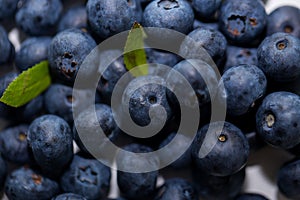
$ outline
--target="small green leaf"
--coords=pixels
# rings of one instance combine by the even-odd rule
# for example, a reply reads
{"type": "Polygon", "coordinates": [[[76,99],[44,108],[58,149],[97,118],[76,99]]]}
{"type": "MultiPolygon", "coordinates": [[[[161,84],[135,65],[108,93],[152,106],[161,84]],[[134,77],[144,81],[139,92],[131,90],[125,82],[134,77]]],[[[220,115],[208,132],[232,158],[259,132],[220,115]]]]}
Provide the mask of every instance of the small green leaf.
{"type": "Polygon", "coordinates": [[[140,66],[141,67],[134,69],[136,70],[131,71],[132,75],[136,77],[139,76],[147,75],[148,73],[148,68],[146,54],[144,47],[144,38],[146,38],[146,35],[142,27],[139,23],[135,22],[132,27],[127,38],[124,50],[124,63],[128,71],[138,66],[140,66]]]}
{"type": "Polygon", "coordinates": [[[46,89],[48,88],[51,83],[51,79],[48,65],[48,61],[43,61],[23,72],[15,79],[8,86],[4,92],[3,96],[0,99],[0,101],[10,106],[15,107],[19,107],[27,103],[31,100],[36,97],[46,89]]]}

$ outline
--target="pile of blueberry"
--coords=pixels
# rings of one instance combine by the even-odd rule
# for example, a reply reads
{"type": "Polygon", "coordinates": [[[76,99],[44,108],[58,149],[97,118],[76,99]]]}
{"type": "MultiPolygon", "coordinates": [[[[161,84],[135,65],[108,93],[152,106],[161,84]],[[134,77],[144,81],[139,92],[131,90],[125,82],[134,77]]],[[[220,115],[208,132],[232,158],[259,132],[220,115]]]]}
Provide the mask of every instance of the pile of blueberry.
{"type": "MultiPolygon", "coordinates": [[[[84,131],[90,141],[99,123],[106,137],[102,139],[103,143],[108,140],[126,151],[137,153],[148,153],[165,147],[177,136],[176,148],[169,148],[164,156],[169,157],[188,143],[190,138],[184,133],[178,131],[181,121],[182,108],[173,90],[186,95],[184,100],[186,108],[191,110],[197,101],[201,117],[192,143],[175,162],[163,169],[158,169],[162,161],[158,158],[134,160],[134,158],[117,154],[118,160],[117,165],[157,165],[157,170],[139,173],[117,170],[117,182],[120,192],[119,200],[188,200],[209,199],[262,200],[267,198],[259,194],[249,193],[241,193],[249,156],[266,145],[285,150],[295,158],[282,166],[276,179],[279,190],[285,196],[292,199],[300,199],[300,115],[300,9],[285,5],[267,14],[264,7],[265,1],[257,0],[64,0],[0,0],[0,94],[2,95],[9,84],[23,71],[44,60],[48,60],[52,79],[52,84],[47,90],[23,106],[16,108],[0,103],[0,117],[5,125],[0,133],[0,189],[10,200],[85,200],[107,200],[111,185],[111,169],[91,155],[81,138],[78,130],[84,131]],[[159,124],[164,120],[164,127],[155,135],[147,138],[131,136],[121,129],[115,120],[111,104],[112,94],[116,85],[123,75],[128,72],[122,56],[112,62],[100,76],[95,97],[95,113],[81,101],[93,97],[94,92],[87,89],[73,89],[74,81],[84,59],[99,44],[106,39],[131,28],[134,22],[138,22],[144,27],[155,27],[171,29],[187,35],[193,42],[205,50],[217,67],[218,72],[211,68],[205,68],[205,78],[189,62],[193,53],[188,40],[183,40],[179,51],[191,55],[187,60],[170,52],[152,48],[145,48],[148,63],[162,64],[171,67],[182,75],[191,86],[197,99],[185,93],[186,88],[182,87],[182,83],[171,74],[166,74],[166,79],[154,74],[131,78],[122,100],[129,103],[127,110],[136,126],[145,127],[153,120],[159,124]],[[226,101],[226,116],[222,122],[223,126],[219,129],[220,121],[210,121],[212,101],[226,101]],[[215,142],[206,156],[199,155],[202,146],[210,146],[204,142],[211,127],[216,131],[210,137],[215,142]],[[17,51],[7,35],[13,28],[18,28],[21,45],[17,51]],[[164,176],[165,182],[161,185],[157,184],[158,176],[164,176]],[[81,112],[74,119],[72,106],[81,112]],[[156,112],[155,107],[163,108],[166,115],[162,116],[160,110],[156,112]],[[170,89],[162,85],[167,79],[170,83],[170,89]],[[174,171],[172,176],[165,172],[169,170],[174,171]],[[219,90],[218,85],[224,85],[224,90],[219,90]],[[142,84],[150,80],[150,84],[142,84]],[[96,113],[97,119],[92,118],[96,113]],[[74,151],[75,143],[78,148],[74,151]]],[[[100,61],[110,57],[123,50],[111,48],[99,55],[100,61]]],[[[164,40],[173,39],[167,35],[161,35],[164,40]]]]}

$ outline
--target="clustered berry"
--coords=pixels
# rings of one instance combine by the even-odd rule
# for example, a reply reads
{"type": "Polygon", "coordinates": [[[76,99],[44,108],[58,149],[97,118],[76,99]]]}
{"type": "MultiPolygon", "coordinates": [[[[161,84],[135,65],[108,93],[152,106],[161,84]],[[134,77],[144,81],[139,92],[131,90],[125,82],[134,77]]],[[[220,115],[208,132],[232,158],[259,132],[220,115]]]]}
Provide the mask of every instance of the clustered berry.
{"type": "MultiPolygon", "coordinates": [[[[104,146],[111,142],[124,151],[116,152],[116,182],[119,189],[119,197],[113,200],[249,200],[268,199],[261,194],[246,193],[242,190],[249,158],[266,145],[284,150],[295,157],[279,169],[276,179],[279,191],[287,198],[300,200],[300,9],[290,6],[282,6],[268,14],[265,9],[265,1],[257,0],[51,0],[0,0],[0,96],[4,94],[6,88],[19,74],[44,60],[48,61],[52,83],[45,91],[23,106],[16,108],[0,102],[0,119],[3,124],[0,134],[0,189],[9,200],[112,200],[109,195],[113,173],[110,167],[96,159],[85,144],[94,140],[100,126],[104,134],[95,148],[101,148],[101,154],[106,154],[104,146]],[[108,68],[99,75],[99,82],[94,83],[96,92],[85,88],[73,88],[78,73],[87,56],[103,41],[124,31],[130,30],[135,21],[145,27],[166,28],[187,35],[180,42],[169,33],[156,35],[166,43],[180,43],[177,49],[180,55],[160,49],[148,47],[146,37],[145,48],[147,62],[153,65],[166,65],[173,69],[162,76],[156,72],[136,77],[130,76],[118,107],[112,108],[112,96],[117,84],[129,70],[124,61],[123,49],[110,48],[100,53],[96,62],[100,66],[109,64],[108,68]],[[180,131],[184,111],[181,106],[191,110],[199,110],[200,121],[194,121],[198,128],[194,134],[180,131]],[[146,127],[150,124],[154,131],[164,123],[155,135],[144,137],[142,131],[131,135],[119,126],[126,126],[128,119],[138,127],[146,127]],[[211,115],[218,111],[213,109],[214,102],[220,102],[226,108],[224,119],[211,121],[211,115]],[[153,166],[156,170],[135,173],[131,171],[117,170],[129,166],[153,166]],[[176,161],[161,169],[164,162],[161,158],[170,158],[175,154],[181,155],[176,161]],[[162,149],[168,150],[149,159],[138,155],[162,149]],[[9,34],[13,28],[17,29],[20,45],[10,40],[9,34]],[[86,105],[86,101],[95,96],[95,106],[86,105]],[[104,62],[117,54],[121,56],[110,63],[104,62]],[[87,136],[83,142],[79,132],[83,132],[87,136]],[[184,83],[189,84],[193,92],[189,92],[184,83]],[[176,138],[175,146],[169,145],[176,138]],[[164,183],[160,183],[160,177],[164,178],[164,183]],[[73,108],[79,112],[75,116],[73,108]]],[[[102,71],[84,70],[85,77],[102,71]]]]}

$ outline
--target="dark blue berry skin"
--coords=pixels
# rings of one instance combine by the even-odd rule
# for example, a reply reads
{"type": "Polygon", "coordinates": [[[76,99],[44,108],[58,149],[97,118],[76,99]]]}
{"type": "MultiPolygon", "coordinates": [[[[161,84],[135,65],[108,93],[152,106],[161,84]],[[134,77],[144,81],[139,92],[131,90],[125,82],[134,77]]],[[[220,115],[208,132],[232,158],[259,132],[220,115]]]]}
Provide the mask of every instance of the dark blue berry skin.
{"type": "Polygon", "coordinates": [[[198,50],[194,48],[196,48],[199,46],[203,47],[212,58],[216,65],[221,69],[226,57],[226,49],[227,43],[226,39],[222,33],[217,30],[203,27],[199,27],[188,34],[188,37],[192,39],[183,41],[182,46],[181,44],[180,50],[183,54],[189,56],[187,57],[193,56],[193,52],[198,50]],[[189,40],[193,39],[193,44],[189,44],[189,40]]]}
{"type": "MultiPolygon", "coordinates": [[[[183,153],[177,160],[170,164],[171,167],[178,169],[184,168],[190,166],[190,165],[192,161],[191,154],[191,148],[189,148],[184,152],[180,152],[183,153]]],[[[182,134],[177,133],[180,134],[176,137],[179,137],[179,139],[176,144],[176,149],[167,148],[165,156],[162,153],[163,157],[171,157],[173,154],[173,152],[179,151],[183,149],[183,148],[190,140],[188,137],[182,134]]],[[[167,138],[163,140],[159,146],[159,149],[164,148],[166,148],[165,146],[172,141],[176,134],[176,133],[174,133],[171,133],[167,138]]]]}
{"type": "Polygon", "coordinates": [[[0,20],[4,19],[8,19],[12,17],[15,13],[17,9],[17,7],[19,0],[0,0],[0,20]]]}
{"type": "Polygon", "coordinates": [[[200,198],[207,199],[212,199],[225,200],[232,199],[237,196],[240,192],[242,188],[245,178],[245,168],[242,169],[233,175],[227,176],[215,176],[202,172],[198,170],[193,172],[194,177],[193,175],[194,182],[198,190],[200,198]]]}
{"type": "Polygon", "coordinates": [[[67,29],[73,28],[77,28],[82,29],[82,28],[86,29],[87,27],[87,14],[86,7],[84,6],[77,6],[69,9],[61,18],[61,19],[58,24],[58,31],[60,32],[67,29]]]}
{"type": "Polygon", "coordinates": [[[290,199],[299,199],[300,197],[300,193],[299,189],[300,185],[300,160],[293,160],[293,161],[286,163],[281,167],[278,173],[277,178],[277,184],[280,191],[283,194],[290,199]]]}
{"type": "Polygon", "coordinates": [[[260,194],[252,193],[244,193],[246,194],[241,194],[236,197],[235,200],[268,200],[267,198],[260,194]]]}
{"type": "Polygon", "coordinates": [[[104,165],[97,160],[93,159],[88,159],[75,155],[72,162],[61,177],[60,182],[61,187],[64,192],[69,192],[78,194],[84,197],[89,200],[93,200],[104,199],[108,194],[109,189],[110,185],[110,181],[111,175],[110,168],[104,165]]]}
{"type": "Polygon", "coordinates": [[[171,178],[173,179],[166,180],[166,182],[159,188],[158,189],[156,197],[155,196],[154,200],[171,200],[169,199],[176,200],[198,200],[199,198],[195,187],[190,183],[184,179],[178,178],[171,178]]]}
{"type": "MultiPolygon", "coordinates": [[[[145,199],[153,199],[154,194],[155,196],[156,183],[158,175],[158,171],[154,171],[142,173],[132,173],[120,171],[118,169],[117,174],[117,182],[122,195],[126,198],[134,200],[145,199]]],[[[150,165],[157,164],[158,158],[154,157],[150,160],[146,160],[141,158],[137,159],[136,157],[126,156],[122,156],[122,152],[117,155],[117,166],[119,167],[123,165],[129,165],[133,163],[138,163],[141,165],[150,165]]],[[[133,143],[126,146],[122,149],[124,150],[136,153],[145,153],[154,151],[150,147],[138,144],[133,143]]]]}
{"type": "Polygon", "coordinates": [[[7,165],[5,161],[3,159],[1,155],[0,156],[0,191],[2,191],[2,188],[4,184],[6,176],[7,176],[7,165]]]}
{"type": "MultiPolygon", "coordinates": [[[[108,138],[112,141],[116,139],[120,131],[115,122],[113,116],[111,108],[107,105],[103,104],[95,104],[95,112],[94,114],[90,107],[84,110],[79,114],[75,120],[73,128],[73,135],[74,139],[79,147],[83,152],[88,153],[88,151],[85,147],[80,138],[78,134],[77,129],[82,131],[86,135],[94,135],[95,131],[96,133],[98,129],[97,123],[98,124],[99,122],[100,128],[101,126],[103,133],[107,136],[103,138],[103,142],[105,142],[107,137],[108,138]],[[95,113],[98,121],[96,121],[92,120],[95,113]]],[[[91,142],[95,140],[91,137],[90,136],[91,142]]],[[[99,135],[99,137],[102,137],[102,136],[99,135]]],[[[100,143],[99,146],[101,145],[100,143]]]]}
{"type": "Polygon", "coordinates": [[[267,20],[268,18],[267,31],[267,35],[271,35],[277,32],[283,32],[288,33],[296,37],[300,38],[300,12],[298,8],[290,6],[283,6],[276,9],[269,14],[267,20]]]}
{"type": "Polygon", "coordinates": [[[63,193],[65,194],[61,194],[57,196],[52,198],[51,200],[87,200],[86,198],[80,195],[72,193],[63,193]]]}
{"type": "Polygon", "coordinates": [[[224,70],[225,71],[230,68],[230,67],[244,64],[251,65],[258,65],[257,53],[257,49],[255,48],[246,48],[234,46],[229,46],[229,45],[227,46],[226,55],[227,57],[225,65],[224,70]]]}
{"type": "Polygon", "coordinates": [[[141,76],[134,79],[129,83],[126,89],[123,100],[122,100],[124,105],[129,101],[129,113],[132,119],[137,125],[141,126],[145,126],[149,124],[151,120],[149,116],[149,110],[153,107],[153,116],[159,121],[162,117],[161,110],[155,108],[159,105],[165,109],[167,117],[166,120],[169,121],[172,116],[172,111],[170,106],[167,100],[166,89],[163,85],[164,83],[164,79],[160,77],[151,75],[141,76]],[[137,85],[142,85],[138,89],[134,90],[137,85]],[[146,82],[151,80],[153,83],[145,84],[146,82]]]}
{"type": "Polygon", "coordinates": [[[0,58],[0,64],[4,64],[9,62],[13,60],[15,55],[15,51],[14,47],[10,41],[8,37],[8,35],[5,29],[0,25],[0,51],[1,53],[0,58]]]}
{"type": "Polygon", "coordinates": [[[8,128],[0,132],[0,151],[2,156],[7,160],[13,163],[18,164],[25,164],[30,162],[30,158],[28,145],[27,143],[28,125],[23,124],[14,127],[8,128]]]}
{"type": "Polygon", "coordinates": [[[296,79],[300,76],[300,65],[299,67],[300,59],[300,39],[289,34],[285,33],[277,33],[265,38],[257,49],[258,65],[265,73],[267,77],[277,82],[287,82],[292,81],[296,79]]]}
{"type": "Polygon", "coordinates": [[[240,65],[232,67],[225,72],[222,77],[221,81],[224,85],[224,91],[221,91],[221,98],[225,98],[227,103],[227,113],[232,116],[239,116],[245,114],[251,110],[255,105],[258,100],[265,94],[267,87],[267,79],[261,69],[260,69],[254,65],[240,65]]]}
{"type": "Polygon", "coordinates": [[[62,4],[60,0],[41,0],[37,1],[33,0],[28,0],[23,2],[22,6],[19,8],[15,16],[17,25],[19,26],[22,31],[29,35],[35,36],[46,35],[52,35],[55,31],[56,25],[58,21],[62,11],[62,4]]]}
{"type": "Polygon", "coordinates": [[[51,41],[51,37],[33,37],[26,39],[21,45],[20,49],[16,54],[15,59],[15,63],[18,69],[22,71],[27,69],[40,62],[44,60],[47,60],[48,47],[50,46],[51,41]]]}
{"type": "Polygon", "coordinates": [[[208,125],[204,126],[200,130],[197,134],[192,148],[192,155],[197,167],[202,171],[208,174],[216,176],[227,176],[231,175],[235,173],[245,166],[248,158],[249,152],[250,151],[248,141],[246,137],[241,130],[232,124],[228,122],[224,122],[224,127],[218,127],[220,122],[214,122],[209,125],[215,127],[213,132],[207,133],[208,125]],[[200,158],[198,154],[201,146],[206,144],[203,144],[205,138],[207,134],[213,134],[210,142],[216,142],[215,146],[213,146],[211,151],[204,157],[200,158]]]}
{"type": "Polygon", "coordinates": [[[198,16],[205,19],[212,19],[214,15],[219,8],[222,2],[221,0],[192,0],[192,5],[197,15],[198,16]]]}
{"type": "Polygon", "coordinates": [[[99,37],[103,39],[124,31],[129,30],[135,21],[140,22],[141,20],[141,13],[142,11],[139,0],[132,0],[128,1],[124,0],[88,0],[86,7],[87,11],[88,20],[91,30],[99,37]]]}
{"type": "Polygon", "coordinates": [[[218,28],[219,26],[217,22],[209,22],[211,23],[207,22],[203,22],[197,19],[195,19],[193,23],[193,30],[194,30],[200,27],[205,27],[205,28],[218,30],[220,28],[218,28]]]}
{"type": "Polygon", "coordinates": [[[286,92],[276,92],[268,95],[263,101],[257,112],[256,117],[256,128],[258,133],[264,140],[266,142],[274,146],[289,149],[294,147],[300,143],[299,133],[300,131],[300,97],[294,93],[286,92]]]}
{"type": "MultiPolygon", "coordinates": [[[[100,79],[98,83],[97,90],[99,92],[100,96],[105,103],[110,104],[111,102],[111,96],[116,84],[119,80],[127,71],[123,61],[123,57],[119,57],[119,58],[113,61],[106,69],[101,75],[100,79]]],[[[102,66],[101,60],[105,61],[104,62],[117,53],[123,53],[118,50],[108,50],[102,53],[101,51],[100,60],[100,66],[102,66]]]]}
{"type": "Polygon", "coordinates": [[[155,27],[172,29],[179,32],[186,34],[192,30],[194,15],[193,11],[189,3],[184,0],[155,0],[148,4],[144,11],[143,16],[143,25],[146,27],[155,27]]]}
{"type": "Polygon", "coordinates": [[[236,0],[227,0],[222,3],[220,10],[219,23],[220,29],[230,42],[234,44],[246,46],[251,46],[256,44],[260,41],[260,37],[263,36],[263,32],[267,23],[267,15],[265,11],[264,6],[260,0],[246,0],[242,1],[236,0]]]}
{"type": "Polygon", "coordinates": [[[44,115],[38,118],[37,118],[30,124],[28,132],[27,140],[32,150],[33,156],[37,163],[42,169],[45,174],[50,177],[54,178],[60,175],[62,171],[72,159],[73,155],[73,150],[72,133],[70,128],[66,121],[59,117],[54,115],[44,115]]]}
{"type": "Polygon", "coordinates": [[[160,50],[156,49],[147,48],[145,49],[147,56],[147,62],[150,63],[166,65],[167,66],[172,67],[178,63],[180,59],[177,55],[170,52],[160,50]]]}
{"type": "Polygon", "coordinates": [[[9,199],[14,200],[48,200],[57,195],[60,191],[58,183],[28,168],[22,167],[12,172],[7,178],[5,184],[5,193],[9,199]]]}
{"type": "Polygon", "coordinates": [[[50,45],[48,52],[48,57],[51,71],[55,77],[64,82],[71,84],[74,82],[77,73],[82,63],[85,58],[91,51],[97,45],[93,39],[89,34],[78,29],[72,28],[73,29],[68,29],[57,34],[53,39],[50,45]]]}

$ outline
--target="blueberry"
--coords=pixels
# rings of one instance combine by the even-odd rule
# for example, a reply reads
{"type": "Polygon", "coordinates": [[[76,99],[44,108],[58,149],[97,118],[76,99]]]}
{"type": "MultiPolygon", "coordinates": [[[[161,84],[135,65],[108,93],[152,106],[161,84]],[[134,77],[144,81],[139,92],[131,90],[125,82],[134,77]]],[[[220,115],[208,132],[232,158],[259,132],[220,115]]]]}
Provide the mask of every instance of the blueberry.
{"type": "Polygon", "coordinates": [[[258,65],[257,53],[257,49],[255,48],[246,48],[234,46],[227,46],[226,55],[227,56],[226,63],[224,68],[224,72],[225,71],[231,67],[234,66],[243,64],[252,65],[258,65]]]}
{"type": "Polygon", "coordinates": [[[221,0],[192,0],[192,5],[194,9],[196,14],[200,17],[205,19],[211,19],[219,8],[222,2],[221,0]]]}
{"type": "Polygon", "coordinates": [[[267,35],[271,35],[277,32],[283,32],[291,34],[295,36],[296,37],[300,38],[300,12],[298,8],[290,6],[283,6],[276,9],[269,14],[267,20],[268,18],[267,31],[267,35]]]}
{"type": "Polygon", "coordinates": [[[28,126],[28,125],[23,124],[17,126],[8,128],[0,132],[0,151],[2,156],[7,160],[14,163],[19,164],[28,164],[30,161],[29,151],[27,142],[28,126]]]}
{"type": "MultiPolygon", "coordinates": [[[[134,200],[143,199],[151,199],[155,193],[156,182],[158,175],[158,171],[154,171],[142,173],[134,173],[126,172],[118,170],[117,173],[117,182],[120,190],[124,197],[134,200]]],[[[124,156],[121,151],[117,156],[117,167],[119,168],[122,166],[146,166],[153,165],[158,167],[158,157],[152,157],[152,159],[146,159],[142,157],[130,156],[124,156]]],[[[128,151],[135,153],[143,153],[152,152],[152,148],[142,145],[133,143],[128,145],[123,148],[123,150],[128,151]]]]}
{"type": "Polygon", "coordinates": [[[88,20],[92,31],[97,34],[97,36],[104,39],[110,36],[114,35],[123,31],[129,30],[135,21],[141,21],[141,11],[140,2],[137,0],[128,0],[130,1],[124,0],[88,0],[86,7],[87,10],[88,20]]]}
{"type": "Polygon", "coordinates": [[[87,27],[87,14],[86,7],[84,6],[74,6],[76,7],[71,7],[61,18],[58,25],[58,31],[60,32],[66,29],[75,28],[77,28],[82,29],[82,28],[86,29],[87,27]]]}
{"type": "Polygon", "coordinates": [[[300,160],[293,160],[293,161],[286,163],[281,167],[278,173],[277,178],[277,184],[279,188],[280,191],[287,197],[291,199],[299,199],[300,197],[300,193],[299,189],[300,185],[300,160]]]}
{"type": "Polygon", "coordinates": [[[263,36],[263,32],[267,23],[267,15],[264,8],[263,3],[259,0],[246,0],[242,1],[236,0],[225,0],[222,4],[220,10],[219,25],[220,29],[230,42],[236,44],[240,45],[251,46],[256,44],[260,41],[260,37],[263,36]]]}
{"type": "MultiPolygon", "coordinates": [[[[145,76],[141,76],[137,77],[130,82],[127,87],[124,95],[122,101],[125,106],[129,101],[129,113],[133,121],[137,124],[141,126],[147,126],[150,122],[155,126],[161,124],[161,120],[163,120],[165,116],[162,113],[162,109],[159,109],[159,106],[162,106],[166,113],[166,123],[170,120],[172,115],[172,111],[169,104],[167,100],[165,83],[164,79],[160,77],[152,75],[145,76]],[[150,109],[153,116],[152,123],[149,116],[150,109]],[[140,86],[139,88],[135,89],[136,86],[140,86]],[[149,81],[152,83],[147,83],[149,81]]],[[[126,108],[124,105],[123,107],[125,110],[126,108]]],[[[126,110],[123,112],[128,113],[126,110]]]]}
{"type": "MultiPolygon", "coordinates": [[[[171,133],[167,138],[163,140],[159,146],[160,149],[163,148],[167,149],[162,153],[162,157],[172,157],[174,154],[174,152],[182,150],[188,143],[189,145],[190,140],[186,135],[178,133],[171,133]],[[177,137],[179,138],[176,142],[175,147],[177,147],[173,149],[169,148],[166,148],[165,146],[172,141],[176,134],[178,134],[177,137]]],[[[183,153],[176,161],[170,164],[171,167],[178,168],[178,169],[190,166],[192,160],[191,157],[191,148],[188,148],[185,152],[181,152],[179,153],[183,153]]]]}
{"type": "Polygon", "coordinates": [[[60,190],[58,183],[36,172],[29,168],[22,167],[22,168],[17,169],[10,174],[7,178],[5,184],[5,193],[9,199],[14,200],[48,200],[58,194],[60,190]]]}
{"type": "Polygon", "coordinates": [[[235,200],[268,200],[267,198],[260,194],[252,193],[243,193],[245,194],[241,194],[236,197],[235,200]]]}
{"type": "Polygon", "coordinates": [[[21,28],[21,30],[30,35],[38,36],[39,35],[52,35],[55,31],[56,25],[58,21],[62,11],[62,4],[60,0],[38,0],[40,1],[32,0],[26,0],[28,1],[23,1],[21,6],[18,10],[15,17],[17,25],[21,28]]]}
{"type": "Polygon", "coordinates": [[[17,9],[17,7],[19,0],[0,0],[0,20],[3,19],[8,19],[14,16],[15,13],[17,9]]]}
{"type": "Polygon", "coordinates": [[[3,159],[1,155],[0,156],[0,191],[2,191],[2,188],[4,184],[7,173],[7,165],[5,161],[3,159]]]}
{"type": "Polygon", "coordinates": [[[50,45],[48,52],[48,57],[51,70],[55,77],[64,82],[71,84],[74,82],[77,73],[82,63],[85,58],[91,51],[96,46],[95,42],[89,34],[78,29],[72,28],[74,29],[68,29],[57,34],[53,39],[50,45]]]}
{"type": "Polygon", "coordinates": [[[31,37],[22,42],[20,49],[16,54],[15,61],[15,63],[18,69],[22,71],[27,69],[40,62],[44,60],[47,60],[48,47],[50,46],[51,41],[51,37],[31,37]]]}
{"type": "Polygon", "coordinates": [[[258,62],[258,66],[265,72],[266,76],[274,81],[279,82],[286,82],[294,80],[300,76],[300,68],[299,64],[300,60],[300,39],[297,38],[289,34],[285,33],[274,33],[274,34],[264,39],[258,48],[257,52],[258,62]]]}
{"type": "Polygon", "coordinates": [[[263,101],[257,112],[256,117],[256,128],[258,133],[264,140],[266,142],[274,146],[279,147],[286,149],[292,148],[300,143],[300,139],[298,135],[300,130],[300,98],[298,95],[288,92],[282,92],[270,93],[263,101]]]}
{"type": "Polygon", "coordinates": [[[193,173],[194,182],[198,190],[200,198],[207,199],[212,199],[225,200],[232,199],[237,196],[240,192],[242,188],[245,178],[245,168],[242,169],[233,175],[225,176],[213,176],[198,170],[193,173]]]}
{"type": "Polygon", "coordinates": [[[188,58],[199,58],[194,56],[200,56],[198,50],[198,48],[204,48],[211,57],[218,67],[219,68],[221,69],[223,64],[225,60],[227,43],[226,39],[222,33],[217,30],[203,27],[199,27],[188,34],[187,39],[185,39],[181,45],[180,50],[180,52],[188,58]]]}
{"type": "Polygon", "coordinates": [[[195,162],[198,168],[206,173],[216,176],[227,176],[231,175],[235,173],[245,166],[248,158],[249,152],[249,145],[246,137],[241,131],[241,130],[232,124],[227,122],[224,123],[224,127],[220,126],[220,122],[214,122],[201,128],[197,134],[192,148],[192,155],[195,162]],[[204,144],[204,138],[208,138],[207,142],[211,143],[215,143],[208,154],[204,156],[200,155],[202,150],[199,148],[210,148],[210,147],[205,146],[209,144],[204,144]],[[210,125],[212,129],[210,132],[207,132],[210,125]]]}
{"type": "Polygon", "coordinates": [[[32,152],[37,163],[42,169],[45,174],[50,177],[56,177],[60,175],[62,171],[67,165],[71,160],[73,156],[73,152],[72,133],[70,128],[66,121],[59,117],[54,115],[44,115],[37,118],[30,124],[28,132],[27,140],[32,150],[32,152]]]}
{"type": "Polygon", "coordinates": [[[171,67],[172,67],[176,64],[177,64],[180,59],[176,54],[169,52],[161,50],[149,48],[147,48],[145,49],[147,56],[147,61],[148,63],[159,64],[165,65],[171,67]]]}
{"type": "Polygon", "coordinates": [[[257,101],[265,94],[267,85],[267,80],[263,72],[259,68],[254,65],[240,65],[232,67],[225,72],[222,77],[221,81],[224,85],[224,91],[221,91],[222,98],[226,98],[227,114],[234,116],[239,116],[245,114],[255,106],[257,101]]]}
{"type": "MultiPolygon", "coordinates": [[[[98,83],[97,90],[105,103],[110,104],[111,102],[111,97],[114,90],[116,84],[119,80],[127,71],[123,61],[123,57],[119,57],[119,58],[113,61],[106,69],[101,75],[100,79],[98,83]]],[[[114,56],[114,54],[119,54],[123,53],[119,50],[106,50],[108,51],[101,52],[99,60],[100,60],[99,68],[101,68],[98,70],[102,70],[103,67],[105,67],[106,61],[112,59],[112,56],[114,56]]]]}
{"type": "MultiPolygon", "coordinates": [[[[76,142],[80,149],[86,153],[88,152],[81,140],[80,136],[77,131],[78,130],[79,130],[86,135],[85,139],[89,138],[89,139],[92,143],[94,140],[92,136],[96,133],[98,133],[98,126],[96,125],[100,125],[101,128],[106,137],[104,137],[103,139],[103,143],[105,143],[107,137],[108,138],[113,141],[117,138],[119,131],[119,129],[116,124],[114,120],[111,108],[107,105],[103,104],[95,104],[95,113],[93,111],[90,107],[84,110],[80,113],[78,115],[74,123],[73,130],[74,138],[76,142]],[[97,116],[97,121],[93,121],[93,117],[95,115],[97,116]]],[[[98,136],[102,138],[103,136],[100,135],[98,136]]],[[[99,146],[101,146],[100,143],[99,146]]]]}
{"type": "Polygon", "coordinates": [[[109,168],[101,163],[97,160],[93,159],[88,159],[75,155],[69,167],[65,171],[60,180],[60,184],[64,192],[70,192],[78,194],[90,200],[104,199],[108,194],[110,183],[111,173],[109,168]]]}
{"type": "Polygon", "coordinates": [[[196,28],[203,27],[209,29],[213,29],[217,30],[220,28],[218,28],[219,26],[217,22],[203,22],[197,19],[195,19],[193,23],[193,30],[198,29],[196,28]]]}
{"type": "Polygon", "coordinates": [[[194,15],[193,11],[189,3],[184,0],[154,0],[148,4],[144,11],[143,16],[143,25],[146,27],[155,27],[171,29],[186,34],[191,30],[193,25],[194,15]]]}
{"type": "Polygon", "coordinates": [[[10,41],[8,37],[8,35],[5,29],[0,25],[0,51],[1,53],[0,58],[0,64],[4,64],[9,62],[13,60],[15,55],[15,51],[14,47],[10,41]]]}
{"type": "Polygon", "coordinates": [[[86,198],[80,195],[72,193],[63,193],[65,194],[61,194],[57,196],[52,198],[51,200],[87,200],[86,198]]]}
{"type": "Polygon", "coordinates": [[[157,196],[156,194],[155,200],[170,200],[168,199],[177,200],[198,200],[199,198],[196,190],[194,186],[190,183],[184,179],[178,178],[172,178],[174,179],[169,179],[159,188],[158,189],[157,196]]]}

